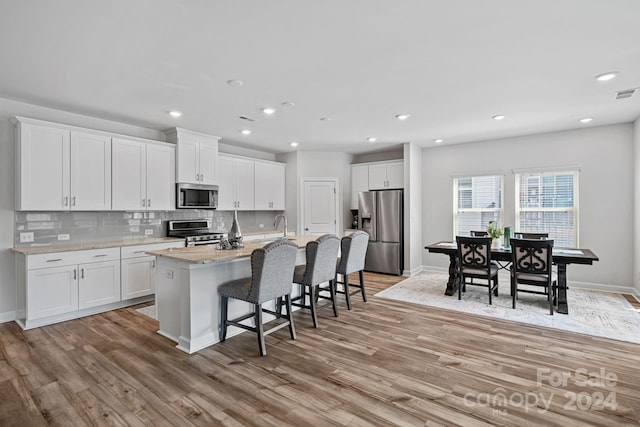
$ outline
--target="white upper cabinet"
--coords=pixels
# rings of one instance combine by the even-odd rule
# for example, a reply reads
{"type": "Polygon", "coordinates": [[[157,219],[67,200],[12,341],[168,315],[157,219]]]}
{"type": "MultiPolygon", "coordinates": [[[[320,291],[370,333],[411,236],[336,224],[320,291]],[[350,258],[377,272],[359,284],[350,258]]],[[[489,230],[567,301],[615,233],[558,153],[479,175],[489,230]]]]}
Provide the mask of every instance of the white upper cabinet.
{"type": "Polygon", "coordinates": [[[172,144],[156,143],[149,143],[133,140],[114,138],[112,145],[113,174],[112,179],[113,196],[112,201],[113,210],[175,210],[175,148],[172,144]]]}
{"type": "Polygon", "coordinates": [[[112,180],[112,190],[113,192],[112,203],[113,210],[146,210],[146,146],[144,143],[122,139],[114,139],[112,143],[112,159],[113,163],[112,180]]]}
{"type": "Polygon", "coordinates": [[[103,135],[84,132],[71,131],[71,171],[70,192],[71,198],[70,205],[72,210],[111,210],[111,138],[103,135]]]}
{"type": "Polygon", "coordinates": [[[219,155],[219,201],[218,210],[254,210],[254,161],[237,157],[225,155],[219,155]]]}
{"type": "Polygon", "coordinates": [[[176,144],[177,149],[176,154],[176,181],[181,183],[204,184],[211,185],[218,184],[217,173],[218,175],[218,145],[219,137],[199,133],[179,128],[174,128],[165,132],[167,136],[167,140],[176,144]]]}
{"type": "Polygon", "coordinates": [[[255,210],[285,210],[285,165],[278,163],[272,163],[256,161],[254,167],[254,174],[255,210]]]}
{"type": "Polygon", "coordinates": [[[111,210],[111,137],[102,134],[87,132],[67,128],[50,123],[21,118],[17,118],[17,175],[16,210],[50,210],[54,211],[67,210],[111,210]]]}
{"type": "Polygon", "coordinates": [[[404,186],[404,161],[393,161],[391,162],[384,162],[372,164],[369,164],[369,176],[368,181],[370,190],[391,189],[402,189],[404,186]]]}
{"type": "Polygon", "coordinates": [[[369,166],[366,164],[362,165],[351,165],[351,200],[350,209],[358,209],[358,196],[359,192],[364,192],[369,190],[369,166]]]}

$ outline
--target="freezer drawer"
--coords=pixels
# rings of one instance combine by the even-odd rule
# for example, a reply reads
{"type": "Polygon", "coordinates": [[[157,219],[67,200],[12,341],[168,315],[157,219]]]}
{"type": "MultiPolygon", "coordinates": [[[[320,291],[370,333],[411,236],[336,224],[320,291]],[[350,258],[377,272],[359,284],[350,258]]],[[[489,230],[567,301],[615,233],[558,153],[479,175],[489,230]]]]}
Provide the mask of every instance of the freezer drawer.
{"type": "Polygon", "coordinates": [[[367,271],[384,273],[398,275],[402,275],[402,270],[401,243],[369,242],[365,263],[365,270],[367,271]]]}

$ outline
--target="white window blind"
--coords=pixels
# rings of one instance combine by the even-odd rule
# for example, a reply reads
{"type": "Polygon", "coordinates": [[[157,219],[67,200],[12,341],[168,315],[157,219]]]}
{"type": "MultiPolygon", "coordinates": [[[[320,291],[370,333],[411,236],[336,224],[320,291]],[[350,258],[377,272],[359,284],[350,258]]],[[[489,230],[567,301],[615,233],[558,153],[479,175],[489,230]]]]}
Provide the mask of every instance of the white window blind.
{"type": "Polygon", "coordinates": [[[469,236],[471,231],[481,231],[486,229],[489,222],[494,220],[501,228],[503,217],[503,175],[487,175],[485,176],[461,177],[454,178],[454,235],[469,236]]]}
{"type": "Polygon", "coordinates": [[[578,247],[578,182],[579,174],[577,170],[571,171],[537,172],[516,174],[516,220],[515,231],[548,233],[550,239],[554,239],[554,246],[569,247],[578,247]]]}

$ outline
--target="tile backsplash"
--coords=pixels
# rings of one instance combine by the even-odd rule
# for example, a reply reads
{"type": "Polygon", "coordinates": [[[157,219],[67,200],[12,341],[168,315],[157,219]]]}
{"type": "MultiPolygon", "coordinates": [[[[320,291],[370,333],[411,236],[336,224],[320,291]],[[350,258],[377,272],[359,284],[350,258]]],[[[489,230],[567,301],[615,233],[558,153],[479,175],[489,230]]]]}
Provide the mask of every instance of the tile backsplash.
{"type": "MultiPolygon", "coordinates": [[[[233,221],[233,211],[188,210],[178,210],[174,211],[140,212],[105,211],[101,212],[15,212],[15,247],[21,247],[37,245],[49,245],[105,241],[149,237],[165,237],[167,233],[167,221],[177,219],[198,219],[203,218],[212,219],[212,228],[216,231],[229,231],[233,221]],[[34,232],[34,242],[20,243],[20,233],[34,232]]],[[[259,231],[261,223],[266,229],[272,229],[274,216],[283,212],[274,211],[238,211],[238,220],[243,232],[259,231]]]]}

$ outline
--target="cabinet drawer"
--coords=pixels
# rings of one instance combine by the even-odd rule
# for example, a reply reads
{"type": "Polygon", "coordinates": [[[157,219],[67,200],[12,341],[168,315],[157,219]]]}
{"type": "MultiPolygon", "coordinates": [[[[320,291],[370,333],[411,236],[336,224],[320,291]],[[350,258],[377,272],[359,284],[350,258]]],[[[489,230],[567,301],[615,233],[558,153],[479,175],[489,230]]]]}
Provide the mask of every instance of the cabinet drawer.
{"type": "Polygon", "coordinates": [[[87,250],[80,251],[58,252],[53,253],[32,255],[27,256],[27,269],[29,270],[86,263],[119,260],[120,258],[120,248],[111,248],[87,250]]]}
{"type": "Polygon", "coordinates": [[[178,240],[173,242],[159,243],[149,244],[130,246],[126,246],[121,248],[121,258],[124,259],[134,258],[148,256],[146,253],[147,251],[167,249],[172,248],[185,247],[185,244],[183,240],[178,240]]]}

